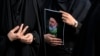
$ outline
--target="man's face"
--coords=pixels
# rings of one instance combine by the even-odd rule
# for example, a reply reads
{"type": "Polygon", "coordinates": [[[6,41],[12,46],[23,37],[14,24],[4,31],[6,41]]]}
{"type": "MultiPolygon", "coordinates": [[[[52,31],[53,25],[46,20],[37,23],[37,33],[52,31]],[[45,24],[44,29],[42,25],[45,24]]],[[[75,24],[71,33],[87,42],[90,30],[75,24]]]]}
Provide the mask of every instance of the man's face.
{"type": "Polygon", "coordinates": [[[56,26],[56,28],[58,24],[56,20],[52,17],[51,17],[49,21],[49,26],[53,27],[56,26]]]}

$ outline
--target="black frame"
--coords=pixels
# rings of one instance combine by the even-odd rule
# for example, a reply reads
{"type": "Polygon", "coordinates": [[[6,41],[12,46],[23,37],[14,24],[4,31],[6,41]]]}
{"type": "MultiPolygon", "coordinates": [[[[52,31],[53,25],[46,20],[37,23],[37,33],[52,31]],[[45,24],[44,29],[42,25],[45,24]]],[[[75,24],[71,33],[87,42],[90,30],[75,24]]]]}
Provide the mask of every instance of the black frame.
{"type": "Polygon", "coordinates": [[[49,33],[48,29],[49,30],[48,26],[49,28],[49,22],[48,24],[50,17],[56,18],[54,19],[58,22],[57,33],[57,37],[62,39],[63,43],[64,46],[64,34],[65,26],[65,22],[64,24],[61,18],[62,17],[60,11],[53,10],[49,9],[44,9],[44,34],[45,34],[49,33]]]}

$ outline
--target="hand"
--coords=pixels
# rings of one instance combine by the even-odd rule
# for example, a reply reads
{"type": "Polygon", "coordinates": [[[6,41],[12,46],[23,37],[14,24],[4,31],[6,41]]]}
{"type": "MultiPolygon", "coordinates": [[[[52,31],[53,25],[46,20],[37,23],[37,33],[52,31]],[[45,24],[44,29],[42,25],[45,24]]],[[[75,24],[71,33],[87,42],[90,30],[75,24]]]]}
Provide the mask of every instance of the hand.
{"type": "Polygon", "coordinates": [[[13,41],[19,38],[17,38],[17,33],[16,32],[19,28],[19,26],[16,26],[15,28],[11,30],[8,34],[8,37],[10,41],[13,41]]]}
{"type": "Polygon", "coordinates": [[[49,34],[45,34],[44,37],[45,41],[52,46],[55,46],[62,45],[62,40],[59,38],[57,38],[53,35],[49,34]]]}
{"type": "Polygon", "coordinates": [[[24,29],[23,26],[25,25],[21,24],[20,28],[19,26],[17,26],[8,33],[8,37],[10,41],[13,41],[18,39],[19,40],[24,43],[29,44],[33,41],[33,35],[31,33],[27,33],[25,36],[25,33],[28,28],[28,27],[27,25],[24,29]]]}
{"type": "Polygon", "coordinates": [[[62,11],[59,11],[63,14],[62,15],[63,22],[67,23],[67,24],[72,26],[77,27],[77,25],[78,23],[72,15],[66,12],[62,11]]]}
{"type": "Polygon", "coordinates": [[[36,39],[32,37],[34,36],[30,33],[27,33],[25,36],[20,39],[21,41],[22,42],[27,44],[31,44],[33,41],[34,40],[36,39]]]}

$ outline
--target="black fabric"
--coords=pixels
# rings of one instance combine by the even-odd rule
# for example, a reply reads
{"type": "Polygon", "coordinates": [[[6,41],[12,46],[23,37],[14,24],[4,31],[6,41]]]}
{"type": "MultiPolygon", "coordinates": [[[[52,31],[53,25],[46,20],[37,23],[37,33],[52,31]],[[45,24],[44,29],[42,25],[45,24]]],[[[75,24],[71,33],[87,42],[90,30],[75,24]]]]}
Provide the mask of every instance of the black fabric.
{"type": "MultiPolygon", "coordinates": [[[[48,0],[50,1],[46,0],[41,0],[44,1],[45,1],[43,5],[42,3],[43,9],[42,10],[45,8],[56,10],[63,10],[70,13],[70,15],[71,13],[73,17],[74,16],[77,21],[82,24],[82,23],[84,20],[91,5],[89,0],[48,0]],[[48,3],[45,3],[46,2],[48,3]]],[[[76,28],[74,28],[66,24],[65,31],[65,45],[64,46],[60,46],[59,48],[59,46],[57,47],[59,51],[57,53],[57,49],[56,51],[55,47],[50,46],[47,44],[46,43],[46,48],[47,56],[58,56],[67,55],[65,56],[69,55],[67,54],[70,53],[69,49],[74,47],[74,45],[77,40],[77,35],[78,33],[76,35],[76,28]]],[[[42,24],[44,24],[42,20],[41,18],[42,24]]],[[[79,33],[80,28],[79,27],[78,31],[79,33]]],[[[43,14],[43,11],[42,12],[43,14]]]]}
{"type": "Polygon", "coordinates": [[[39,15],[36,17],[40,19],[37,19],[39,28],[40,36],[41,37],[40,42],[41,40],[39,48],[38,56],[46,56],[46,55],[45,51],[46,53],[45,49],[45,45],[43,35],[43,26],[41,22],[41,18],[43,15],[41,11],[42,11],[44,2],[46,1],[43,0],[35,0],[37,3],[38,4],[34,3],[34,5],[36,14],[39,15]],[[35,9],[38,7],[40,9],[35,9]]]}
{"type": "MultiPolygon", "coordinates": [[[[64,9],[61,5],[62,4],[64,4],[65,6],[63,7],[67,6],[65,4],[67,3],[65,2],[61,2],[63,3],[59,2],[59,6],[61,6],[60,8],[62,8],[62,10],[63,10],[70,13],[70,15],[71,13],[74,18],[75,16],[75,18],[78,22],[82,24],[82,23],[84,20],[91,5],[90,1],[88,0],[73,0],[68,3],[72,3],[68,5],[70,5],[71,6],[67,8],[69,9],[64,9]]],[[[73,47],[75,41],[77,40],[76,29],[68,25],[66,25],[65,30],[65,44],[66,42],[65,46],[68,47],[73,47]]],[[[78,32],[80,29],[79,27],[78,32]]],[[[67,0],[63,0],[65,1],[67,0]]],[[[78,33],[77,32],[77,34],[78,34],[78,33]]]]}
{"type": "Polygon", "coordinates": [[[37,33],[40,33],[40,30],[38,29],[39,25],[37,19],[40,19],[36,17],[41,15],[36,14],[39,13],[34,10],[36,9],[38,10],[39,8],[38,7],[34,7],[34,3],[37,4],[37,2],[33,0],[0,0],[0,9],[1,7],[0,12],[0,16],[1,14],[0,19],[0,56],[36,56],[40,53],[37,52],[39,52],[40,44],[40,34],[37,33]],[[21,25],[23,22],[24,24],[29,26],[29,28],[27,32],[28,33],[32,33],[34,37],[35,35],[36,39],[31,45],[30,43],[30,45],[22,43],[21,42],[17,40],[13,42],[10,42],[7,36],[7,33],[16,26],[19,25],[21,25]]]}
{"type": "Polygon", "coordinates": [[[89,11],[87,17],[85,21],[84,19],[84,24],[80,32],[80,37],[82,38],[79,38],[78,42],[77,40],[77,44],[73,53],[73,56],[100,56],[99,51],[100,53],[100,47],[99,42],[100,44],[100,37],[99,39],[100,35],[99,33],[100,31],[100,26],[99,28],[100,21],[99,23],[100,19],[99,16],[100,18],[100,10],[99,12],[100,8],[100,0],[91,0],[95,2],[91,4],[93,5],[92,6],[89,11]]]}

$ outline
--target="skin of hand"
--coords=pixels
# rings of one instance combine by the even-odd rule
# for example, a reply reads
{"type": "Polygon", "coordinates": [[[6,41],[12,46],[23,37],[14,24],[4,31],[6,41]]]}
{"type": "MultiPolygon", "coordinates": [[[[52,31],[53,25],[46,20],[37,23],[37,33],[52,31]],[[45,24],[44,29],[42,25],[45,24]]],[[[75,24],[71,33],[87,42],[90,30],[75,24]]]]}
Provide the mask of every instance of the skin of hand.
{"type": "Polygon", "coordinates": [[[8,36],[9,40],[12,41],[17,40],[17,39],[24,43],[29,44],[31,44],[33,40],[33,36],[32,33],[29,33],[25,34],[25,33],[28,28],[28,26],[25,26],[25,28],[23,28],[24,24],[21,24],[21,26],[17,26],[10,31],[7,36],[8,36]]]}
{"type": "Polygon", "coordinates": [[[45,42],[46,42],[52,46],[55,46],[62,45],[62,40],[59,38],[55,37],[55,35],[49,34],[44,34],[44,36],[45,42]]]}
{"type": "Polygon", "coordinates": [[[76,27],[78,26],[74,24],[77,23],[78,23],[72,15],[66,12],[62,11],[59,11],[63,14],[62,15],[63,22],[68,23],[66,24],[76,27]]]}

